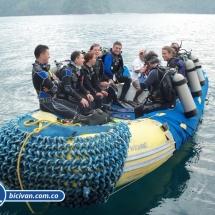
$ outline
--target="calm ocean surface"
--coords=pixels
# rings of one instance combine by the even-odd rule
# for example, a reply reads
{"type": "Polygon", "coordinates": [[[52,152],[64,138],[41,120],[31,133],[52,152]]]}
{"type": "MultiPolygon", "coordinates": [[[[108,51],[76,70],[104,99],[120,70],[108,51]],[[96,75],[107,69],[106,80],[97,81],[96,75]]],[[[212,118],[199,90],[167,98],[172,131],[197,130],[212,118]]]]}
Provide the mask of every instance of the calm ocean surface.
{"type": "MultiPolygon", "coordinates": [[[[78,215],[142,215],[146,214],[157,215],[175,214],[180,215],[193,215],[200,214],[215,215],[215,209],[215,122],[214,118],[215,103],[213,95],[215,91],[215,78],[214,74],[215,62],[215,47],[214,43],[215,27],[215,15],[159,14],[108,14],[104,15],[81,15],[16,17],[0,17],[0,126],[15,116],[38,108],[37,98],[31,82],[31,70],[34,59],[33,51],[38,44],[44,44],[49,46],[51,55],[50,62],[53,66],[55,60],[61,60],[68,59],[73,50],[87,50],[95,42],[104,47],[110,47],[117,39],[123,43],[123,55],[125,64],[130,68],[140,49],[154,50],[161,58],[161,48],[166,45],[183,40],[183,48],[190,50],[198,57],[209,78],[210,84],[208,99],[201,122],[193,138],[187,143],[164,164],[153,172],[113,195],[109,198],[108,203],[79,209],[72,209],[53,206],[44,214],[51,215],[78,215]]],[[[25,203],[5,203],[0,209],[0,215],[24,215],[31,214],[25,203]]],[[[37,211],[43,208],[43,204],[35,203],[31,206],[37,211]]]]}

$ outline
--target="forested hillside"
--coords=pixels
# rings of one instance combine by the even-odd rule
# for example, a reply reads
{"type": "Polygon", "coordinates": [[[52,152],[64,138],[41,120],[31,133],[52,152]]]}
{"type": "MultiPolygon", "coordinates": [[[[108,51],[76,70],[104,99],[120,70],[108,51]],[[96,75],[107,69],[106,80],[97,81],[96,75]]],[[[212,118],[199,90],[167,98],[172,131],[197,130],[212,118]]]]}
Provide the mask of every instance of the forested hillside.
{"type": "Polygon", "coordinates": [[[99,14],[104,13],[190,13],[215,14],[215,7],[214,0],[207,0],[203,1],[197,0],[179,0],[175,1],[169,0],[164,1],[162,0],[117,0],[119,1],[113,0],[0,0],[0,16],[12,16],[35,15],[40,15],[73,14],[90,14],[95,13],[99,14]]]}

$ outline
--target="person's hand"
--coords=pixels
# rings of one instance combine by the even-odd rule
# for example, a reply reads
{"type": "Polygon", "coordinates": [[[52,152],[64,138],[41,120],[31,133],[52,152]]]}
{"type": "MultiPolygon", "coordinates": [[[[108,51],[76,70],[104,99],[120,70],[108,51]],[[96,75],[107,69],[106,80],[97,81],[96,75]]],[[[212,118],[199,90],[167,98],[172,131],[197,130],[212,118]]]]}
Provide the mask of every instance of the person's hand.
{"type": "Polygon", "coordinates": [[[106,88],[108,87],[108,82],[100,82],[100,86],[106,88]]]}
{"type": "Polygon", "coordinates": [[[108,96],[108,93],[105,91],[101,91],[101,92],[104,96],[108,96]]]}
{"type": "Polygon", "coordinates": [[[57,78],[57,77],[53,72],[52,77],[55,81],[57,78]]]}
{"type": "Polygon", "coordinates": [[[111,79],[109,79],[109,83],[113,84],[115,82],[111,79]]]}
{"type": "Polygon", "coordinates": [[[89,105],[88,101],[86,99],[82,98],[83,99],[79,102],[85,107],[88,107],[89,105]]]}
{"type": "Polygon", "coordinates": [[[94,97],[90,94],[87,94],[87,99],[92,102],[94,101],[94,97]]]}
{"type": "Polygon", "coordinates": [[[103,94],[101,92],[97,92],[96,95],[96,96],[103,97],[103,94]]]}
{"type": "Polygon", "coordinates": [[[148,66],[149,65],[145,64],[144,65],[141,69],[141,71],[145,73],[148,68],[148,66]]]}
{"type": "Polygon", "coordinates": [[[45,92],[49,92],[49,89],[44,86],[43,89],[45,92]]]}

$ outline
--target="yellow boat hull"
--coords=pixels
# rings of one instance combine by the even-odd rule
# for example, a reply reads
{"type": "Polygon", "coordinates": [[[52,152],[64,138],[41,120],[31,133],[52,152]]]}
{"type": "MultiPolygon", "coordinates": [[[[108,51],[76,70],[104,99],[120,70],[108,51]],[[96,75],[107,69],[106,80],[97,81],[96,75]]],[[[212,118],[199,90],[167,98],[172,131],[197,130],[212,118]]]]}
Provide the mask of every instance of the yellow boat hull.
{"type": "MultiPolygon", "coordinates": [[[[158,167],[162,164],[173,155],[173,153],[175,150],[175,142],[172,135],[169,130],[165,130],[160,122],[154,120],[148,119],[139,119],[141,120],[127,121],[128,126],[132,136],[130,140],[128,152],[128,156],[125,163],[124,172],[121,177],[117,184],[119,186],[128,183],[145,175],[149,173],[158,167]]],[[[55,122],[58,119],[52,114],[40,111],[34,112],[32,116],[40,120],[47,120],[55,122]]],[[[97,134],[83,134],[82,137],[93,136],[97,134]]],[[[74,142],[70,141],[67,143],[71,144],[74,142]]],[[[68,157],[69,161],[71,159],[69,155],[68,157]]]]}

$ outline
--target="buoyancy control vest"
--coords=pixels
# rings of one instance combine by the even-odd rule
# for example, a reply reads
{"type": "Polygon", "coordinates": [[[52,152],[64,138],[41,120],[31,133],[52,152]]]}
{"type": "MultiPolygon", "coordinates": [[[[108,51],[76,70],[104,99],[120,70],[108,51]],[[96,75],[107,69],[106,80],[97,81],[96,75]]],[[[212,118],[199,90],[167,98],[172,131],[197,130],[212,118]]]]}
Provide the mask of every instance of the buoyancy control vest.
{"type": "Polygon", "coordinates": [[[94,67],[90,67],[92,68],[88,67],[85,63],[83,66],[83,69],[87,71],[87,77],[90,82],[92,79],[92,77],[95,73],[94,67]]]}
{"type": "Polygon", "coordinates": [[[103,54],[102,59],[103,59],[103,63],[106,56],[107,54],[108,56],[108,54],[112,56],[112,63],[110,69],[114,75],[115,74],[117,76],[121,76],[124,70],[123,67],[124,69],[123,59],[121,55],[122,54],[116,55],[112,52],[112,49],[110,49],[107,53],[103,54]]]}
{"type": "Polygon", "coordinates": [[[33,84],[38,96],[40,103],[45,103],[50,102],[53,97],[57,92],[58,91],[58,87],[54,81],[52,74],[50,71],[50,65],[48,64],[42,64],[37,61],[35,61],[34,65],[33,63],[32,74],[32,78],[33,84]],[[44,86],[50,90],[49,92],[45,92],[44,90],[44,86]]]}
{"type": "Polygon", "coordinates": [[[160,65],[159,65],[154,69],[157,69],[159,77],[159,78],[154,85],[155,87],[150,92],[149,96],[150,100],[155,101],[168,102],[173,104],[176,100],[176,93],[174,87],[172,83],[172,79],[175,72],[175,70],[168,67],[164,67],[160,65]]]}
{"type": "Polygon", "coordinates": [[[104,73],[104,67],[103,62],[101,57],[98,57],[94,66],[93,65],[94,69],[94,70],[98,79],[99,82],[102,82],[103,81],[104,73]]]}
{"type": "Polygon", "coordinates": [[[81,73],[80,69],[76,67],[76,65],[72,62],[62,68],[56,72],[56,76],[62,81],[62,72],[65,70],[70,70],[67,72],[70,72],[71,80],[70,78],[71,82],[71,85],[74,90],[77,91],[79,87],[77,86],[79,86],[79,82],[81,79],[81,73]]]}

